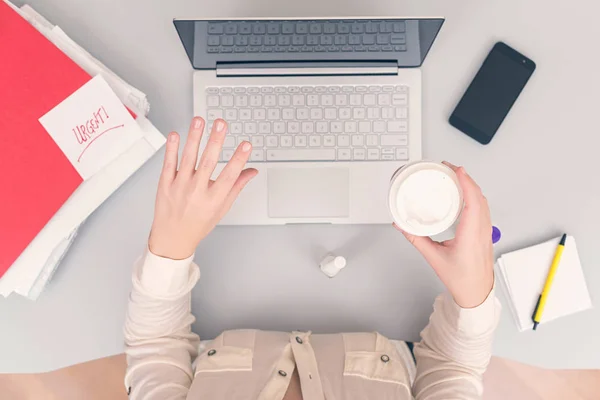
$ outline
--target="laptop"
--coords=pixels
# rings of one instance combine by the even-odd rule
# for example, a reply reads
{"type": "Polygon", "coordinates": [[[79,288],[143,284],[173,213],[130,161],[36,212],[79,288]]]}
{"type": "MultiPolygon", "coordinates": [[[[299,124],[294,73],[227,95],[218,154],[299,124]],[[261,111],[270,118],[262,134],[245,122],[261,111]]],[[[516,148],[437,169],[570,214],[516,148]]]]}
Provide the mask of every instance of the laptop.
{"type": "MultiPolygon", "coordinates": [[[[259,174],[244,190],[221,224],[228,225],[253,225],[307,223],[366,224],[390,223],[387,196],[390,178],[399,167],[421,158],[421,74],[419,69],[444,22],[444,18],[295,18],[174,20],[174,24],[193,68],[193,114],[207,118],[207,132],[216,118],[223,118],[228,122],[229,130],[215,175],[220,172],[241,141],[248,140],[254,145],[248,165],[259,170],[259,174]]],[[[201,146],[205,146],[207,133],[201,146]]]]}

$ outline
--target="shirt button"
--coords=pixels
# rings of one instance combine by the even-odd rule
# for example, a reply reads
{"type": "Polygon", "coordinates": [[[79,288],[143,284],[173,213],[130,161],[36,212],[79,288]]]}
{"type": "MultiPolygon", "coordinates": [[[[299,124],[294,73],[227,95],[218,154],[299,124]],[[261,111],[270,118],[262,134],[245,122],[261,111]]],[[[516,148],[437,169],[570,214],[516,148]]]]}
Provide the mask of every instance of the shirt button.
{"type": "Polygon", "coordinates": [[[212,349],[211,350],[207,352],[208,356],[214,356],[212,355],[216,354],[216,350],[212,349]]]}
{"type": "Polygon", "coordinates": [[[298,335],[296,338],[297,343],[302,344],[303,342],[303,341],[298,335]]]}
{"type": "Polygon", "coordinates": [[[388,355],[382,355],[381,357],[381,361],[383,361],[385,363],[389,362],[390,359],[388,355]]]}
{"type": "Polygon", "coordinates": [[[278,371],[278,372],[280,376],[285,377],[287,376],[287,373],[285,371],[281,370],[278,371]]]}

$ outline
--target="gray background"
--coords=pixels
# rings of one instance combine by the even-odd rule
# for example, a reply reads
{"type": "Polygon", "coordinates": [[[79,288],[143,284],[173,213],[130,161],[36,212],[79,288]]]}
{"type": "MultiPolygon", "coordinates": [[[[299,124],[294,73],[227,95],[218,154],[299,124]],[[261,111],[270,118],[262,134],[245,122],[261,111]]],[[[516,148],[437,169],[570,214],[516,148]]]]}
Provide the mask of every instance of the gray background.
{"type": "MultiPolygon", "coordinates": [[[[599,66],[597,4],[590,0],[551,2],[536,0],[475,1],[319,0],[121,1],[31,0],[30,4],[125,79],[148,94],[152,107],[150,118],[165,135],[171,129],[185,133],[192,114],[192,69],[172,25],[173,17],[248,16],[300,16],[373,15],[444,16],[448,19],[423,66],[424,157],[435,160],[445,159],[464,166],[481,185],[490,202],[494,222],[505,235],[496,248],[498,254],[558,236],[563,230],[575,235],[595,308],[548,324],[536,332],[518,333],[507,311],[502,314],[493,354],[548,367],[600,367],[600,310],[597,305],[600,282],[599,254],[600,186],[597,179],[599,66]],[[537,62],[538,69],[491,145],[484,147],[447,125],[447,118],[494,42],[502,39],[537,62]]],[[[392,226],[218,227],[198,248],[196,258],[203,275],[193,294],[193,308],[198,319],[193,329],[207,340],[223,330],[237,327],[324,332],[377,330],[392,338],[415,340],[428,319],[434,298],[443,288],[429,267],[392,226]],[[317,269],[318,261],[329,251],[348,257],[348,267],[331,281],[317,269]]],[[[122,327],[130,284],[131,265],[144,249],[152,218],[155,189],[161,165],[161,151],[90,217],[47,291],[34,303],[16,296],[0,301],[0,372],[42,371],[122,352],[122,327]]]]}

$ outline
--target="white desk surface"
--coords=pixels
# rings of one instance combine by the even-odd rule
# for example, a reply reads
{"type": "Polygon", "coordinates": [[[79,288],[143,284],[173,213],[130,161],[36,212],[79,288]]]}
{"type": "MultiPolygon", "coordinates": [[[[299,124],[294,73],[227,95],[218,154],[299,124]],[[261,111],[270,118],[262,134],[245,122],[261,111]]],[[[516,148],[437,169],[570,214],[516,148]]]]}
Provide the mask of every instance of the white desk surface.
{"type": "MultiPolygon", "coordinates": [[[[150,118],[165,135],[171,129],[185,133],[192,114],[192,70],[171,21],[175,17],[304,16],[370,15],[379,16],[444,16],[448,19],[423,66],[424,157],[435,160],[445,159],[465,166],[482,187],[490,203],[494,224],[502,228],[503,238],[496,248],[498,254],[548,239],[565,231],[576,237],[589,288],[596,308],[544,325],[536,332],[518,333],[507,311],[503,313],[494,346],[494,355],[552,368],[600,368],[600,251],[600,185],[595,175],[600,137],[598,122],[600,55],[597,40],[600,36],[599,5],[589,0],[550,3],[543,0],[476,1],[318,0],[122,1],[30,0],[31,5],[129,82],[147,93],[152,106],[150,118]],[[491,145],[484,147],[449,126],[446,120],[492,45],[501,39],[536,61],[537,70],[491,145]]],[[[275,330],[311,330],[318,332],[377,330],[391,338],[415,340],[427,322],[435,295],[443,288],[425,262],[391,226],[288,226],[284,227],[218,227],[199,247],[196,256],[203,275],[193,294],[194,330],[204,338],[212,338],[224,329],[247,327],[275,330]],[[330,250],[348,258],[348,267],[331,281],[318,270],[317,262],[330,250]]],[[[123,352],[122,327],[130,284],[131,265],[144,248],[152,218],[155,189],[161,163],[162,151],[140,170],[88,220],[49,288],[36,303],[14,296],[0,302],[0,372],[24,372],[43,371],[123,352]]]]}

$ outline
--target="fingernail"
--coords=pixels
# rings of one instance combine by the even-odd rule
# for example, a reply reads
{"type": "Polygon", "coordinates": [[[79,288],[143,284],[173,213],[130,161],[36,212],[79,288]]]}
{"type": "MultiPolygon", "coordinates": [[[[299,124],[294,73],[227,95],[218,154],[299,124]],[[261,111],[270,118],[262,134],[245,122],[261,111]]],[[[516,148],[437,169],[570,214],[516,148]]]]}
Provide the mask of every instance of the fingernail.
{"type": "Polygon", "coordinates": [[[174,133],[170,133],[169,137],[169,141],[171,142],[175,142],[177,139],[177,135],[174,133]]]}
{"type": "Polygon", "coordinates": [[[221,131],[225,128],[225,124],[222,120],[218,120],[215,122],[215,126],[216,130],[220,132],[221,131]]]}
{"type": "Polygon", "coordinates": [[[249,142],[245,142],[242,146],[242,151],[247,152],[251,149],[251,144],[249,142]]]}
{"type": "Polygon", "coordinates": [[[194,128],[197,129],[201,128],[202,123],[202,119],[200,118],[196,118],[194,122],[194,128]]]}

